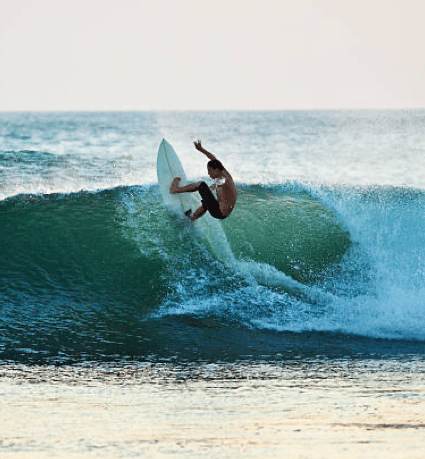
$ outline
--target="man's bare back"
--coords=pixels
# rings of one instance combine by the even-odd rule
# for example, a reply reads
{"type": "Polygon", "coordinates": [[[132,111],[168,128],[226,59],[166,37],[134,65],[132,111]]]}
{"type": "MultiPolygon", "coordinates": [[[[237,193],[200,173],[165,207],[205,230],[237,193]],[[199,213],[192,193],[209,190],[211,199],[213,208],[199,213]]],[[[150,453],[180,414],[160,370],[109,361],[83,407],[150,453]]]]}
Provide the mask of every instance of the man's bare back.
{"type": "Polygon", "coordinates": [[[222,175],[225,180],[223,184],[216,187],[217,197],[222,214],[226,216],[230,215],[236,203],[237,197],[237,190],[233,180],[230,174],[225,168],[222,172],[222,175]]]}

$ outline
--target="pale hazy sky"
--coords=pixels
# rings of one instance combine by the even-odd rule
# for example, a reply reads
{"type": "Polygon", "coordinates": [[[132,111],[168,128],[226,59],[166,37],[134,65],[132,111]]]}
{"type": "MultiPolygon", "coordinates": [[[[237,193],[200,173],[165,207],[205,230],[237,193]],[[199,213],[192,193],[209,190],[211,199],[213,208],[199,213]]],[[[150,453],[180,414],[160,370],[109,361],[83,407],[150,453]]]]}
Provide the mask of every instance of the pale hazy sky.
{"type": "Polygon", "coordinates": [[[85,0],[0,0],[0,110],[138,110],[161,109],[300,109],[323,108],[425,108],[425,26],[425,2],[421,0],[85,0]]]}

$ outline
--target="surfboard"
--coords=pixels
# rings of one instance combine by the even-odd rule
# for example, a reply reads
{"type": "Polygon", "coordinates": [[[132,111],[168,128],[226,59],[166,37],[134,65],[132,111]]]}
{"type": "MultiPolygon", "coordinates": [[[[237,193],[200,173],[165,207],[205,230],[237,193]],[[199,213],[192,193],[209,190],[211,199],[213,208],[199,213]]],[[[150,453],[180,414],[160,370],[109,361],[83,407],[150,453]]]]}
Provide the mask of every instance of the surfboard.
{"type": "MultiPolygon", "coordinates": [[[[186,218],[189,224],[189,219],[185,216],[185,212],[189,210],[195,211],[201,204],[201,200],[198,192],[172,194],[169,192],[171,184],[175,177],[181,177],[180,185],[184,185],[188,183],[185,172],[179,157],[170,143],[163,139],[159,147],[157,158],[157,173],[159,189],[164,203],[170,213],[180,218],[186,218]]],[[[209,249],[219,261],[223,262],[227,267],[235,267],[235,260],[229,244],[220,222],[207,213],[195,221],[193,225],[197,233],[203,241],[207,243],[209,249]]]]}
{"type": "Polygon", "coordinates": [[[164,203],[169,211],[177,216],[184,217],[186,211],[190,210],[195,211],[200,205],[200,199],[197,199],[195,193],[187,193],[171,194],[169,190],[174,178],[179,177],[182,179],[179,185],[184,186],[187,182],[186,175],[180,160],[173,147],[163,138],[158,151],[157,162],[157,174],[159,187],[164,203]]]}

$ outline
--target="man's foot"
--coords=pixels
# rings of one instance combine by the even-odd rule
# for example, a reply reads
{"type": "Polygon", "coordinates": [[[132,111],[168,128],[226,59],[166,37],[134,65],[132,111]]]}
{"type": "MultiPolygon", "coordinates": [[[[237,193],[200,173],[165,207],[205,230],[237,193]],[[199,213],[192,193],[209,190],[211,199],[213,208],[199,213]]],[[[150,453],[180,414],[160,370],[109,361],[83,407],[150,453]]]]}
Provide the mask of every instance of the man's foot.
{"type": "Polygon", "coordinates": [[[184,213],[186,217],[191,218],[192,214],[192,209],[187,210],[185,213],[184,213]]]}
{"type": "Polygon", "coordinates": [[[179,177],[175,177],[173,181],[170,188],[170,193],[172,194],[176,194],[179,187],[179,182],[180,184],[181,178],[179,177]]]}

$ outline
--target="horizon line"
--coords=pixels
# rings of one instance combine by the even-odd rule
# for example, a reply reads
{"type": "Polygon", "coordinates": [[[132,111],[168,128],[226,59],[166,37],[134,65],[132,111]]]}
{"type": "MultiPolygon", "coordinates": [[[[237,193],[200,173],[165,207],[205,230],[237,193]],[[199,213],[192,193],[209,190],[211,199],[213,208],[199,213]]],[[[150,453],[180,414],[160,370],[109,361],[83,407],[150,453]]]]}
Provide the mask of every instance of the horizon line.
{"type": "Polygon", "coordinates": [[[47,113],[87,113],[112,112],[120,113],[126,112],[130,113],[145,112],[268,112],[313,111],[391,111],[414,110],[424,110],[425,106],[421,107],[407,106],[405,107],[350,107],[346,108],[342,107],[334,108],[330,107],[326,108],[243,108],[151,108],[129,109],[96,108],[68,109],[51,109],[47,108],[37,109],[0,109],[0,113],[38,113],[42,112],[47,113]]]}

